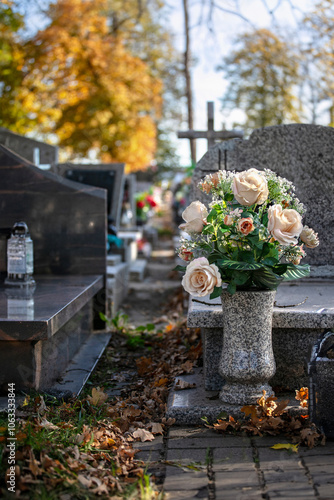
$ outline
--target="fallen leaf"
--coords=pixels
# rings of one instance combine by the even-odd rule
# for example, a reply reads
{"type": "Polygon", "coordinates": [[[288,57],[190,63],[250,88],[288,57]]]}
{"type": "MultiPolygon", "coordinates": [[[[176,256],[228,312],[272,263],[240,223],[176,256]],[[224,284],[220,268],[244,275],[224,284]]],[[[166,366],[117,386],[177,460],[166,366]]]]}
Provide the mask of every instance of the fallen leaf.
{"type": "Polygon", "coordinates": [[[196,387],[196,383],[192,383],[184,381],[185,380],[178,379],[177,380],[174,387],[175,390],[181,390],[188,389],[196,387]]]}
{"type": "Polygon", "coordinates": [[[138,429],[132,434],[134,438],[138,438],[142,441],[140,442],[149,441],[155,440],[154,439],[154,435],[150,432],[144,429],[138,429]]]}
{"type": "Polygon", "coordinates": [[[290,450],[297,453],[298,451],[298,444],[284,443],[278,443],[271,447],[273,449],[285,449],[290,450]]]}
{"type": "Polygon", "coordinates": [[[108,395],[104,393],[104,390],[99,387],[92,389],[92,396],[88,396],[87,398],[90,403],[95,406],[102,406],[107,399],[108,399],[108,395]]]}
{"type": "Polygon", "coordinates": [[[151,430],[152,434],[163,434],[163,428],[161,424],[159,423],[152,423],[152,425],[151,430]]]}
{"type": "Polygon", "coordinates": [[[302,389],[296,390],[296,394],[295,399],[300,401],[300,406],[304,408],[307,408],[308,406],[308,389],[309,388],[305,387],[300,388],[302,389]]]}

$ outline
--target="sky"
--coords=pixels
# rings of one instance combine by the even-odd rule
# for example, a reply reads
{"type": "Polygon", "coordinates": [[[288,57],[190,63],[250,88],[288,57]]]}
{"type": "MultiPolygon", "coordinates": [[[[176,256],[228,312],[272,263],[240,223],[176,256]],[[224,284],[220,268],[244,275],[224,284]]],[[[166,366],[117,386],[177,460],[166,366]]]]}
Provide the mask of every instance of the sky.
{"type": "MultiPolygon", "coordinates": [[[[222,129],[224,124],[227,130],[231,129],[234,121],[242,120],[243,112],[236,110],[228,116],[223,114],[221,108],[221,99],[227,86],[222,72],[217,72],[215,69],[232,48],[235,36],[255,27],[259,28],[272,26],[273,18],[267,11],[274,9],[274,18],[279,25],[293,29],[302,15],[316,5],[314,0],[293,0],[298,9],[292,10],[288,0],[239,0],[240,14],[250,22],[248,22],[237,16],[216,11],[214,18],[214,35],[210,36],[206,29],[196,27],[200,19],[205,19],[206,12],[201,11],[201,0],[188,0],[190,5],[191,45],[192,53],[197,62],[192,69],[192,79],[193,83],[195,130],[207,130],[207,101],[213,101],[215,110],[214,120],[216,130],[222,129]]],[[[171,8],[170,22],[175,34],[175,46],[184,52],[184,21],[182,5],[182,0],[166,0],[171,8]]],[[[181,159],[181,165],[190,166],[189,140],[180,139],[176,137],[177,151],[181,159]]],[[[207,141],[200,138],[197,142],[197,161],[205,154],[207,147],[207,141]]],[[[219,0],[215,3],[226,6],[229,10],[235,10],[235,0],[219,0]]],[[[186,123],[181,130],[187,130],[186,123]]]]}

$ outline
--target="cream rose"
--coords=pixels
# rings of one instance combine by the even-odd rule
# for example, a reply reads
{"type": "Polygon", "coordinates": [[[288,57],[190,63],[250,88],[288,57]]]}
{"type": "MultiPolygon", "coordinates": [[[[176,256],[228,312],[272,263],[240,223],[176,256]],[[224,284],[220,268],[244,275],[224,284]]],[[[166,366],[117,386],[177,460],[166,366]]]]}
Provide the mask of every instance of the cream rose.
{"type": "Polygon", "coordinates": [[[208,215],[207,209],[204,204],[198,201],[193,202],[186,208],[182,214],[182,218],[187,222],[182,224],[178,227],[189,234],[195,233],[199,233],[202,231],[203,227],[206,223],[206,218],[208,215]]]}
{"type": "Polygon", "coordinates": [[[215,287],[220,287],[222,283],[221,277],[218,268],[214,263],[210,265],[208,260],[204,257],[194,259],[187,267],[186,272],[182,280],[182,284],[185,290],[190,294],[197,297],[201,297],[212,293],[215,287]]]}
{"type": "Polygon", "coordinates": [[[314,232],[314,230],[308,226],[304,226],[302,231],[300,235],[300,239],[304,242],[306,247],[311,248],[316,248],[319,244],[318,234],[314,232]]]}
{"type": "Polygon", "coordinates": [[[303,228],[300,214],[295,209],[283,209],[281,205],[275,204],[268,209],[268,229],[274,239],[283,245],[296,244],[297,242],[297,238],[300,234],[303,228]]]}
{"type": "Polygon", "coordinates": [[[254,168],[236,174],[233,180],[232,188],[234,196],[239,203],[244,206],[250,206],[256,204],[260,205],[264,203],[268,197],[268,188],[267,181],[264,176],[259,171],[254,168]]]}

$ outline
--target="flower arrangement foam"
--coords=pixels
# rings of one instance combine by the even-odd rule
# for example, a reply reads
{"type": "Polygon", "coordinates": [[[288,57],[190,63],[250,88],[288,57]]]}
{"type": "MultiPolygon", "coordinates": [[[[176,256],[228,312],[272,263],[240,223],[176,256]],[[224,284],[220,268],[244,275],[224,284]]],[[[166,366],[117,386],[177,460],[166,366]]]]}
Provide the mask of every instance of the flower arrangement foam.
{"type": "Polygon", "coordinates": [[[309,276],[310,268],[307,264],[301,265],[300,260],[306,255],[304,245],[308,248],[314,248],[319,245],[318,235],[309,226],[303,226],[302,219],[305,209],[294,193],[295,189],[292,183],[269,170],[260,171],[252,168],[239,173],[223,171],[205,176],[198,185],[201,190],[213,197],[208,209],[201,201],[192,202],[185,210],[182,215],[185,222],[179,226],[191,239],[183,238],[178,249],[178,256],[189,264],[185,266],[177,266],[177,270],[186,271],[181,283],[185,290],[194,296],[200,297],[210,294],[210,299],[221,295],[223,282],[228,284],[227,289],[231,295],[238,290],[275,290],[282,281],[309,276]]]}

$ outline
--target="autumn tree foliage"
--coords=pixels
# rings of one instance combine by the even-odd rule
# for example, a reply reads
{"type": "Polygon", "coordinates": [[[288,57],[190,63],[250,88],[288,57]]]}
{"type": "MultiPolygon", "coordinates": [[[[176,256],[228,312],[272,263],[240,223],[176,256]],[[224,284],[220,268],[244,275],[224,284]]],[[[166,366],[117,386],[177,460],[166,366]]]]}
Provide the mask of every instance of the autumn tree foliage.
{"type": "Polygon", "coordinates": [[[18,131],[21,123],[25,116],[25,112],[20,105],[17,99],[18,90],[22,82],[23,75],[22,68],[24,60],[24,53],[20,44],[20,39],[18,35],[19,29],[23,26],[23,22],[22,18],[19,14],[14,12],[12,4],[10,1],[3,0],[0,5],[0,73],[1,77],[0,82],[0,107],[1,111],[0,118],[0,126],[7,126],[11,123],[13,131],[18,131]]]}
{"type": "MultiPolygon", "coordinates": [[[[139,2],[135,0],[59,0],[49,6],[47,13],[49,24],[32,38],[22,39],[18,46],[18,53],[22,53],[22,61],[11,60],[10,71],[12,79],[17,71],[21,79],[15,90],[14,102],[16,107],[25,111],[20,121],[14,113],[2,117],[1,125],[23,134],[31,132],[40,137],[53,138],[67,154],[67,159],[85,157],[93,152],[99,160],[125,162],[128,172],[146,168],[154,158],[157,146],[159,120],[174,108],[169,105],[171,92],[178,92],[177,60],[168,31],[160,26],[158,16],[165,3],[158,0],[139,2]]],[[[14,29],[6,20],[5,25],[9,34],[14,37],[14,29]]],[[[7,101],[9,96],[1,92],[0,97],[7,101]]]]}
{"type": "Polygon", "coordinates": [[[296,87],[299,82],[299,67],[298,56],[289,45],[272,32],[266,29],[260,29],[241,35],[236,42],[236,47],[220,68],[224,71],[229,84],[223,100],[223,107],[240,108],[245,112],[247,117],[244,127],[249,130],[260,127],[275,125],[292,122],[299,122],[301,118],[300,104],[296,96],[296,87]]]}
{"type": "Polygon", "coordinates": [[[329,104],[329,110],[330,126],[334,126],[334,68],[333,64],[334,56],[334,5],[332,0],[322,0],[315,5],[314,10],[304,18],[304,23],[308,30],[308,33],[312,41],[308,48],[308,53],[312,59],[312,64],[313,74],[317,77],[318,100],[328,100],[329,104]]]}

